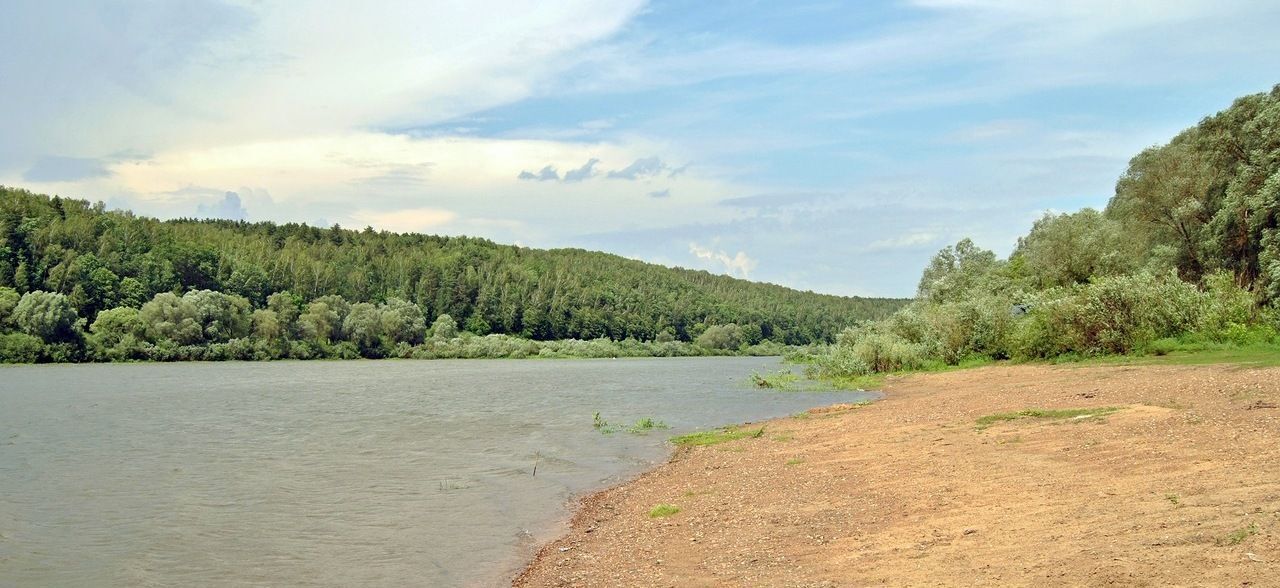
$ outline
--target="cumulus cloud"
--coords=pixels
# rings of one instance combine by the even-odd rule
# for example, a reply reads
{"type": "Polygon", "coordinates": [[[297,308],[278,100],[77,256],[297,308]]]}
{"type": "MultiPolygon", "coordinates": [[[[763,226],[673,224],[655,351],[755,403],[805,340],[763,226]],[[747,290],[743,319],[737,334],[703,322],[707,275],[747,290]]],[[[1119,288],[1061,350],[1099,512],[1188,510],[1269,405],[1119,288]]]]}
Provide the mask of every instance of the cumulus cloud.
{"type": "Polygon", "coordinates": [[[239,193],[227,191],[220,200],[210,203],[202,203],[197,205],[196,216],[201,217],[234,220],[247,220],[247,211],[243,205],[239,193]]]}
{"type": "Polygon", "coordinates": [[[552,165],[547,165],[536,173],[526,170],[521,171],[517,178],[521,180],[538,181],[559,181],[560,177],[558,172],[552,165]]]}
{"type": "Polygon", "coordinates": [[[723,250],[714,250],[694,242],[689,242],[689,252],[699,259],[721,265],[725,274],[749,280],[751,271],[755,269],[758,264],[757,260],[750,258],[744,251],[738,251],[735,255],[731,256],[723,250]]]}
{"type": "Polygon", "coordinates": [[[666,198],[670,196],[670,188],[649,192],[647,195],[652,198],[666,198]]]}
{"type": "Polygon", "coordinates": [[[613,179],[635,180],[655,176],[670,168],[657,156],[637,159],[630,165],[622,169],[608,172],[607,177],[613,179]]]}
{"type": "Polygon", "coordinates": [[[564,174],[563,181],[568,183],[579,182],[590,178],[596,175],[595,166],[599,163],[599,159],[595,158],[591,158],[582,166],[576,169],[568,171],[564,174]]]}

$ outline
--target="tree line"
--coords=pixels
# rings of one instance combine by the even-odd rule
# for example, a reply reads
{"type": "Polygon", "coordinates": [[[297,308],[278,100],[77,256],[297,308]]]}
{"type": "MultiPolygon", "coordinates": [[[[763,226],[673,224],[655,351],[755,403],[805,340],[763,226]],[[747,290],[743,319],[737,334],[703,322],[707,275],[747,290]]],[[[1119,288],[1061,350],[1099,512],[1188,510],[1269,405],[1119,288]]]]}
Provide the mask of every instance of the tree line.
{"type": "Polygon", "coordinates": [[[429,325],[454,323],[459,337],[496,335],[539,341],[596,341],[633,342],[657,345],[651,352],[670,355],[674,348],[699,342],[702,352],[764,345],[804,345],[831,341],[847,325],[892,314],[903,300],[830,296],[575,249],[542,250],[496,244],[483,239],[312,227],[303,224],[183,219],[164,221],[106,209],[102,204],[0,188],[0,359],[77,362],[81,360],[412,356],[406,349],[457,338],[437,337],[429,325]]]}
{"type": "Polygon", "coordinates": [[[1152,353],[1226,345],[1280,344],[1280,143],[1280,85],[1270,91],[1239,98],[1231,106],[1175,136],[1169,143],[1146,149],[1131,160],[1105,209],[1044,215],[1019,242],[1014,252],[1004,260],[966,239],[939,252],[923,272],[915,301],[886,319],[866,322],[846,330],[816,361],[819,371],[838,377],[996,359],[1046,359],[1113,354],[1152,353]]]}

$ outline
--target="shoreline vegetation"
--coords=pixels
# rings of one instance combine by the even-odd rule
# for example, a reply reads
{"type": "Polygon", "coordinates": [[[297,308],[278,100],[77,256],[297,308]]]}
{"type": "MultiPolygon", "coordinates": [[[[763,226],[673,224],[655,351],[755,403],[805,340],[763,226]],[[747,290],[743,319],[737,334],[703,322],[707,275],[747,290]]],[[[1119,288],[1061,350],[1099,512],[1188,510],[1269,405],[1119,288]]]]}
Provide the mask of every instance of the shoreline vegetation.
{"type": "Polygon", "coordinates": [[[1280,143],[1280,85],[1267,92],[1240,98],[1229,108],[1176,135],[1168,144],[1148,148],[1133,158],[1105,209],[1044,214],[1005,259],[965,239],[940,251],[924,271],[914,300],[887,318],[862,322],[841,332],[834,344],[788,358],[808,365],[809,376],[861,387],[891,373],[946,370],[1001,361],[1062,363],[1108,361],[1203,352],[1245,355],[1280,355],[1280,143]]]}
{"type": "Polygon", "coordinates": [[[421,357],[581,357],[776,354],[795,347],[830,342],[845,325],[888,316],[906,300],[825,295],[577,249],[538,250],[465,237],[446,237],[262,222],[183,219],[161,221],[83,201],[0,187],[0,362],[135,361],[421,357]]]}

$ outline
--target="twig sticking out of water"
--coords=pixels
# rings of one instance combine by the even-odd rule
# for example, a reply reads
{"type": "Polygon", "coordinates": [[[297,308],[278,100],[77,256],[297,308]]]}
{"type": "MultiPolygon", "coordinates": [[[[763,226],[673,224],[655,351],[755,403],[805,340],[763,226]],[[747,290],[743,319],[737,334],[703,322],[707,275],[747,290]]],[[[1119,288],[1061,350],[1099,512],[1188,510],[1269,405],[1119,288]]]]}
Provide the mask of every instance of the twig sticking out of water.
{"type": "Polygon", "coordinates": [[[537,468],[540,460],[540,452],[535,452],[535,462],[533,467],[532,476],[536,477],[537,468]]]}

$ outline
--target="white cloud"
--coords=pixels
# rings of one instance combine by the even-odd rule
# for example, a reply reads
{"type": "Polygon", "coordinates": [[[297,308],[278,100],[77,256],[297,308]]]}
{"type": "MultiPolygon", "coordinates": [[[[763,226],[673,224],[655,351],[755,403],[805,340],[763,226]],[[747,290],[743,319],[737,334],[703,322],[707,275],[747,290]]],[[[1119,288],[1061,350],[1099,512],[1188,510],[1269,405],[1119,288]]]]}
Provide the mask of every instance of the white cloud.
{"type": "Polygon", "coordinates": [[[241,201],[239,194],[229,191],[224,193],[222,199],[209,203],[202,203],[197,206],[197,216],[201,217],[234,220],[246,220],[248,213],[241,201]]]}
{"type": "Polygon", "coordinates": [[[0,110],[0,165],[30,166],[31,154],[100,157],[128,148],[154,152],[272,141],[300,134],[324,134],[373,127],[429,124],[528,97],[566,64],[573,51],[616,33],[641,6],[641,0],[566,0],[553,3],[489,0],[483,3],[401,2],[350,3],[337,1],[281,4],[238,1],[195,0],[178,4],[132,2],[67,9],[59,3],[22,3],[8,8],[0,28],[0,79],[5,79],[7,107],[0,110]]]}
{"type": "Polygon", "coordinates": [[[758,266],[757,260],[751,258],[743,251],[738,251],[735,255],[731,256],[722,250],[713,250],[693,242],[689,242],[689,251],[697,258],[705,261],[709,261],[720,265],[726,274],[749,280],[751,272],[758,266]]]}

